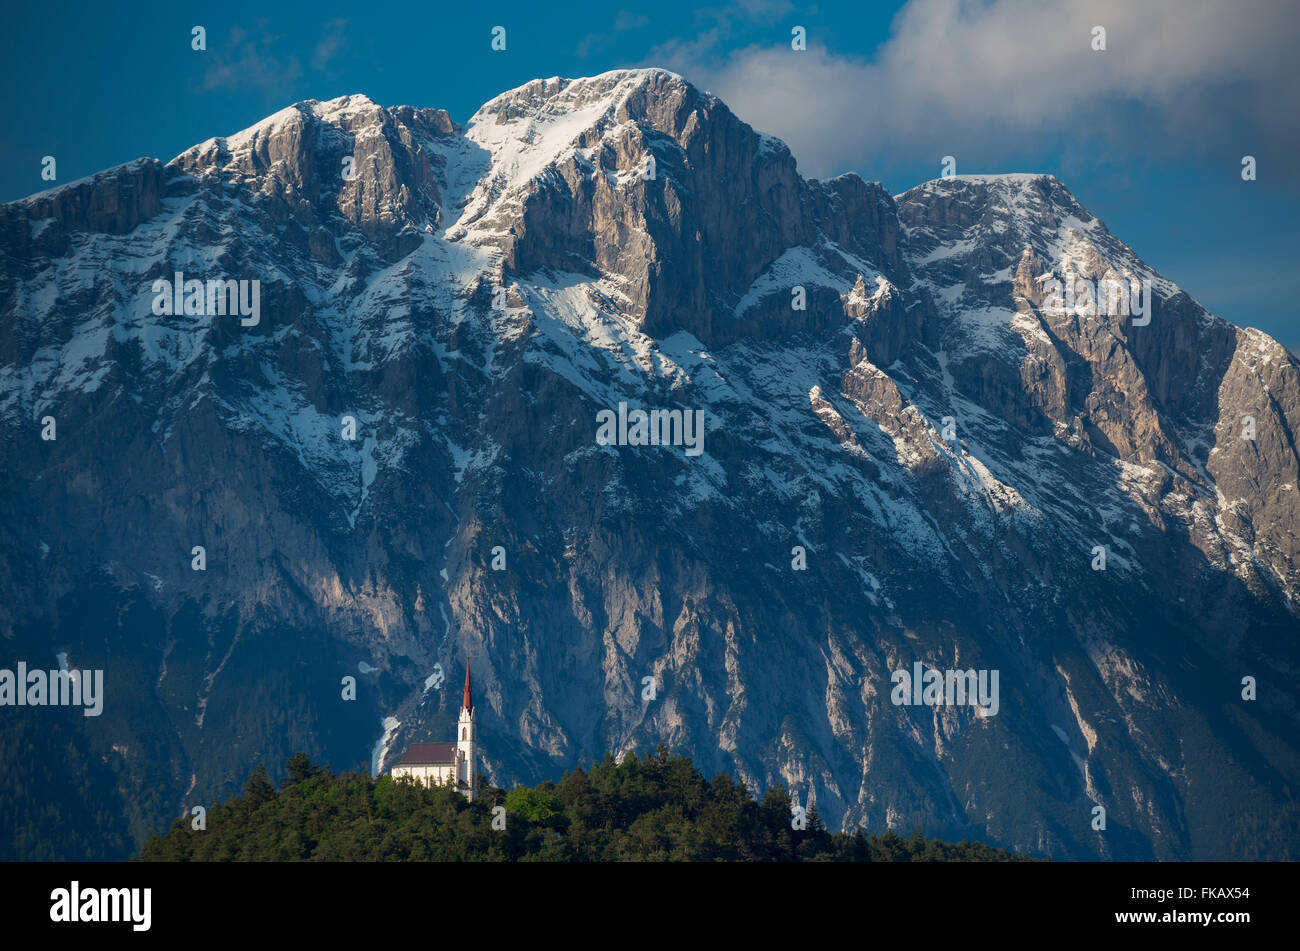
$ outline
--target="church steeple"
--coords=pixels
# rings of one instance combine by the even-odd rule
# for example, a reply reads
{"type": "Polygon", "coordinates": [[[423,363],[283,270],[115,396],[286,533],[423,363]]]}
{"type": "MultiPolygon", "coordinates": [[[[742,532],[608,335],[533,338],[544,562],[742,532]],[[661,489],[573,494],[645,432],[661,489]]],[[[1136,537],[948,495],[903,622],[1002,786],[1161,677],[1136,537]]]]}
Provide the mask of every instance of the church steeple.
{"type": "Polygon", "coordinates": [[[457,743],[458,757],[458,786],[464,790],[468,798],[473,801],[475,792],[476,778],[475,751],[476,730],[469,665],[467,660],[462,706],[457,723],[458,735],[457,743]]]}

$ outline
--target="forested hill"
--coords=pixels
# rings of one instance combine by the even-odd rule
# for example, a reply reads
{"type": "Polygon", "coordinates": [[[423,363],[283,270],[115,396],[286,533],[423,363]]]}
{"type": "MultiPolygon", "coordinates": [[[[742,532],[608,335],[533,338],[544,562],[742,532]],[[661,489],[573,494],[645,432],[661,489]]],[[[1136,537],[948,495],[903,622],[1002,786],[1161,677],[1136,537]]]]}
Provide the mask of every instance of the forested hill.
{"type": "Polygon", "coordinates": [[[472,805],[451,788],[425,788],[409,781],[358,773],[335,774],[314,765],[301,752],[290,759],[278,788],[260,765],[246,783],[243,794],[208,810],[203,831],[191,829],[192,817],[179,818],[166,833],[149,839],[140,854],[144,861],[631,861],[1009,861],[1023,857],[978,843],[951,844],[923,837],[918,830],[906,839],[890,831],[880,836],[828,832],[813,808],[808,812],[805,829],[793,829],[791,796],[781,787],[770,788],[760,801],[725,773],[708,782],[686,757],[672,757],[663,748],[642,758],[630,753],[618,764],[610,756],[589,771],[573,770],[560,781],[509,790],[485,787],[472,805]]]}

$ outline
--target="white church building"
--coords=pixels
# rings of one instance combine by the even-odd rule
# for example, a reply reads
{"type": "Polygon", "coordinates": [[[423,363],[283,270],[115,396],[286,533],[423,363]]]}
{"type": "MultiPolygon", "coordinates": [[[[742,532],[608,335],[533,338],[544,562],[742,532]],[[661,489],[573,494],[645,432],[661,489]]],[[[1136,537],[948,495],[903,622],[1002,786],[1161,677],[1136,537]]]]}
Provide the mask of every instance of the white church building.
{"type": "Polygon", "coordinates": [[[457,726],[458,738],[452,742],[412,743],[391,770],[392,777],[408,776],[425,785],[441,785],[450,783],[471,801],[473,800],[476,774],[475,763],[475,723],[469,667],[467,660],[463,699],[457,726]]]}

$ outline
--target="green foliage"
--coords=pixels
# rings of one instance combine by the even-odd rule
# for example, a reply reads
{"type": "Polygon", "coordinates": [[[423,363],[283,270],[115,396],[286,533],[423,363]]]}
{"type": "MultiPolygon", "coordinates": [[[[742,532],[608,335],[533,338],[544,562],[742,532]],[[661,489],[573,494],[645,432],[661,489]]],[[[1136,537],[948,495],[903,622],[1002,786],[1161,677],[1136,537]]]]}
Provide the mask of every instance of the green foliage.
{"type": "Polygon", "coordinates": [[[550,827],[561,825],[563,821],[563,805],[553,792],[553,784],[546,783],[550,788],[539,787],[535,788],[517,787],[505,795],[504,804],[508,812],[522,817],[530,823],[550,827]]]}
{"type": "Polygon", "coordinates": [[[950,844],[922,837],[919,829],[907,840],[890,831],[881,836],[830,832],[812,809],[805,831],[791,829],[791,799],[785,788],[770,788],[759,802],[727,773],[707,782],[686,757],[673,757],[662,747],[644,758],[631,754],[617,765],[609,756],[590,770],[575,769],[557,782],[505,791],[485,786],[472,804],[450,787],[427,788],[408,780],[357,773],[332,774],[298,753],[286,765],[286,775],[277,789],[259,765],[245,785],[243,795],[211,808],[205,831],[193,831],[184,817],[146,843],[140,857],[146,861],[1005,861],[1022,858],[979,843],[950,844]],[[492,808],[504,804],[507,818],[505,831],[492,829],[492,808]]]}

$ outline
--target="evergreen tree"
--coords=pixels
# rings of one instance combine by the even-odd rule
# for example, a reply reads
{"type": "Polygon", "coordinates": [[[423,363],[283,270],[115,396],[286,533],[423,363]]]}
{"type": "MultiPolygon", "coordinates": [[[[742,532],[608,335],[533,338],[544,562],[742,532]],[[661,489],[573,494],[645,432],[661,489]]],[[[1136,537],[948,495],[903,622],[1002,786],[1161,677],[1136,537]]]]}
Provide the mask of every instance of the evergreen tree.
{"type": "Polygon", "coordinates": [[[243,795],[248,812],[252,812],[265,803],[271,801],[275,798],[275,790],[262,764],[258,764],[244,786],[243,795]]]}
{"type": "Polygon", "coordinates": [[[302,782],[315,776],[320,772],[320,768],[313,765],[305,752],[297,751],[286,763],[286,775],[282,785],[292,785],[302,782]]]}

